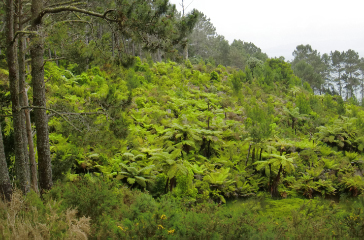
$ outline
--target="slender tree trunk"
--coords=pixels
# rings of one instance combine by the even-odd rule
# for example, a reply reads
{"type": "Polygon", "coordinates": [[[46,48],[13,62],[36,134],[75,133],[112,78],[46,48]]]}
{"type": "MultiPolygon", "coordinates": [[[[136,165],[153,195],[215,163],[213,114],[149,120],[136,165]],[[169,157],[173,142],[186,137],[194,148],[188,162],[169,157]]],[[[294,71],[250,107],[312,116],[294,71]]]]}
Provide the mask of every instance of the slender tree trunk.
{"type": "MultiPolygon", "coordinates": [[[[17,61],[18,59],[19,83],[19,103],[22,107],[24,99],[23,92],[25,88],[25,54],[24,49],[25,51],[24,42],[24,38],[21,34],[18,37],[18,56],[17,61]]],[[[21,111],[20,115],[22,124],[22,132],[23,144],[25,161],[29,163],[29,157],[27,143],[26,127],[25,122],[25,116],[24,111],[21,111]]],[[[23,16],[23,9],[22,0],[17,0],[16,7],[17,5],[17,16],[18,24],[17,31],[22,31],[23,29],[23,25],[22,23],[23,19],[22,14],[23,16]]]]}
{"type": "Polygon", "coordinates": [[[342,98],[342,89],[341,78],[341,74],[339,71],[339,93],[342,98]]]}
{"type": "MultiPolygon", "coordinates": [[[[27,162],[29,162],[30,168],[30,176],[31,188],[37,193],[39,193],[38,186],[37,173],[35,156],[33,140],[32,132],[31,128],[30,115],[29,109],[24,109],[22,112],[23,131],[23,139],[24,151],[25,157],[27,162]],[[28,144],[29,146],[29,152],[28,149],[28,144]]],[[[24,36],[20,35],[19,40],[18,46],[19,52],[18,62],[19,66],[19,85],[20,95],[19,94],[20,101],[21,106],[28,106],[28,99],[26,85],[25,80],[26,76],[25,53],[26,55],[25,48],[26,42],[24,36]]],[[[21,0],[18,0],[19,10],[19,30],[23,29],[21,22],[22,22],[22,4],[21,0]]]]}
{"type": "Polygon", "coordinates": [[[188,60],[189,55],[188,54],[188,44],[186,39],[186,44],[184,46],[184,51],[183,49],[184,53],[184,59],[187,60],[188,60]]]}
{"type": "Polygon", "coordinates": [[[252,144],[250,143],[247,156],[246,161],[246,166],[247,166],[250,154],[250,152],[252,144]]]}
{"type": "MultiPolygon", "coordinates": [[[[32,0],[32,5],[31,9],[32,15],[32,30],[37,32],[37,35],[31,35],[31,55],[32,73],[31,71],[33,90],[33,102],[35,106],[46,107],[45,85],[44,80],[44,42],[41,21],[35,21],[43,9],[43,0],[32,0]]],[[[45,109],[34,109],[35,123],[37,134],[38,167],[39,173],[39,181],[41,190],[47,190],[51,188],[53,184],[52,179],[52,173],[49,138],[48,125],[48,118],[45,109]]]]}
{"type": "MultiPolygon", "coordinates": [[[[25,109],[26,130],[29,148],[29,158],[31,174],[30,173],[31,179],[31,186],[33,190],[37,193],[39,193],[38,182],[37,164],[36,162],[35,155],[33,138],[32,131],[30,115],[30,113],[29,109],[25,109]]],[[[27,91],[28,90],[24,89],[24,100],[25,98],[24,106],[29,106],[28,101],[27,91]]]]}
{"type": "Polygon", "coordinates": [[[10,201],[12,192],[12,187],[10,181],[5,154],[3,142],[1,127],[1,123],[0,125],[0,198],[3,198],[9,201],[10,201]]]}
{"type": "Polygon", "coordinates": [[[112,44],[112,57],[114,57],[115,43],[114,31],[112,34],[112,40],[111,38],[112,44]]]}
{"type": "Polygon", "coordinates": [[[363,104],[364,92],[364,81],[363,76],[362,74],[361,85],[361,105],[364,106],[363,104]]]}
{"type": "Polygon", "coordinates": [[[14,24],[15,17],[14,0],[7,0],[6,19],[6,27],[7,31],[6,35],[7,43],[7,57],[9,73],[10,90],[11,94],[12,106],[13,123],[14,131],[14,141],[16,168],[17,176],[19,181],[20,187],[23,193],[27,193],[30,189],[29,171],[29,167],[28,163],[25,158],[22,132],[23,126],[22,117],[22,112],[20,111],[19,92],[19,79],[17,66],[16,53],[16,49],[15,42],[13,42],[15,25],[14,24]]]}
{"type": "MultiPolygon", "coordinates": [[[[54,58],[57,58],[56,50],[54,50],[54,58]]],[[[57,59],[56,62],[57,66],[59,66],[59,61],[57,59]]]]}

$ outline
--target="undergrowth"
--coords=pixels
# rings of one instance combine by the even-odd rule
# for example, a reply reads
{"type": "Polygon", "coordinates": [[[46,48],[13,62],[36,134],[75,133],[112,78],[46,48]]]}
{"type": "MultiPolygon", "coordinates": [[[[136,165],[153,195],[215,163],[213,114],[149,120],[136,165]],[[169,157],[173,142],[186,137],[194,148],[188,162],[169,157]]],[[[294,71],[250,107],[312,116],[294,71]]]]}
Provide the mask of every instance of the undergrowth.
{"type": "Polygon", "coordinates": [[[81,179],[73,183],[59,183],[45,195],[43,202],[36,194],[31,193],[24,197],[18,191],[14,193],[11,203],[0,202],[0,235],[2,239],[84,239],[88,238],[93,239],[324,239],[328,238],[339,239],[362,239],[364,235],[364,198],[347,199],[340,203],[319,198],[311,199],[290,198],[279,200],[273,200],[264,194],[248,199],[231,202],[222,205],[209,200],[200,203],[190,202],[171,193],[164,195],[159,198],[154,198],[147,192],[127,188],[112,181],[81,179]]]}
{"type": "Polygon", "coordinates": [[[61,206],[61,202],[50,199],[44,202],[33,192],[28,193],[25,197],[20,191],[16,190],[13,194],[10,202],[4,202],[0,200],[0,239],[11,239],[18,240],[35,239],[39,240],[46,239],[88,239],[88,235],[90,232],[90,218],[84,217],[76,218],[77,210],[72,208],[62,209],[61,206]]]}

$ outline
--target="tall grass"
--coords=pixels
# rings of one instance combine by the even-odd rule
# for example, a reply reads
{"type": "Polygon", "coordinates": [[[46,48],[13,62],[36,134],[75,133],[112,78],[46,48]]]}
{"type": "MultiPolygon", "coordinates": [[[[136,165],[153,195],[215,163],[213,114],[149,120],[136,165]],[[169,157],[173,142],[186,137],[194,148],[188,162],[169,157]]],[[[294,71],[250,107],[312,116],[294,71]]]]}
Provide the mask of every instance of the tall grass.
{"type": "Polygon", "coordinates": [[[24,240],[31,239],[35,239],[39,240],[46,239],[78,239],[83,240],[88,238],[88,234],[90,231],[90,218],[85,217],[77,218],[77,210],[73,209],[61,210],[59,201],[48,200],[45,204],[41,200],[34,192],[30,192],[27,196],[23,196],[19,190],[15,190],[13,194],[10,202],[5,202],[0,200],[0,239],[24,240]]]}

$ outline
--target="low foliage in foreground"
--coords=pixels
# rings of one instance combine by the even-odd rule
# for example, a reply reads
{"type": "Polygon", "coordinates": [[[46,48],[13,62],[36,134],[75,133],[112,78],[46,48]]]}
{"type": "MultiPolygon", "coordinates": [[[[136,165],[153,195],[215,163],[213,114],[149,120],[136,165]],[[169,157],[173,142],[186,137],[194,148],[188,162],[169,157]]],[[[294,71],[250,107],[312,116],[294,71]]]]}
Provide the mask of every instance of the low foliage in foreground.
{"type": "Polygon", "coordinates": [[[50,200],[44,202],[33,192],[28,193],[27,196],[23,196],[21,191],[15,191],[12,196],[11,202],[4,202],[0,200],[0,239],[24,240],[29,239],[87,239],[90,232],[90,218],[84,217],[76,218],[77,210],[69,208],[65,209],[61,209],[61,202],[48,199],[50,200]]]}
{"type": "Polygon", "coordinates": [[[343,200],[340,204],[330,200],[314,199],[309,200],[297,198],[278,200],[273,200],[264,194],[242,201],[229,202],[222,205],[215,203],[210,200],[198,203],[192,203],[176,196],[173,192],[156,199],[146,192],[128,189],[113,182],[99,181],[93,181],[82,179],[75,183],[65,184],[57,184],[50,192],[45,195],[43,203],[33,192],[24,197],[16,193],[11,204],[0,203],[0,236],[4,239],[85,239],[87,232],[90,239],[247,239],[323,239],[327,238],[348,239],[362,239],[364,235],[364,198],[360,197],[353,199],[343,200]],[[16,221],[11,217],[17,215],[16,221]],[[68,209],[78,209],[77,215],[75,210],[68,209]]]}

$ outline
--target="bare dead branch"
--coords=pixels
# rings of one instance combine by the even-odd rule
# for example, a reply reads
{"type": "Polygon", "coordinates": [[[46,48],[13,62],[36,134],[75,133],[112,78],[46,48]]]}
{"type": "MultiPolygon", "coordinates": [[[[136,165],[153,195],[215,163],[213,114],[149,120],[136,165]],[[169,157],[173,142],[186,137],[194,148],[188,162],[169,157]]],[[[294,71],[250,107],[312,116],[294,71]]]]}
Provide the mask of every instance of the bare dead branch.
{"type": "Polygon", "coordinates": [[[82,131],[72,124],[63,114],[58,112],[55,110],[44,107],[36,106],[24,106],[19,109],[19,110],[26,109],[41,109],[53,112],[61,117],[76,130],[79,132],[83,132],[82,131]]]}

